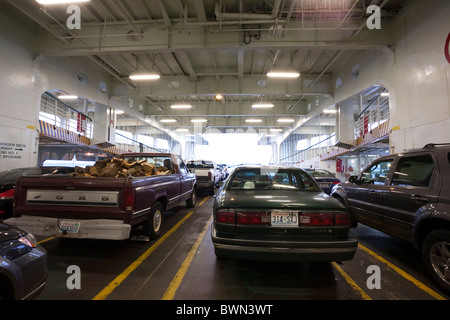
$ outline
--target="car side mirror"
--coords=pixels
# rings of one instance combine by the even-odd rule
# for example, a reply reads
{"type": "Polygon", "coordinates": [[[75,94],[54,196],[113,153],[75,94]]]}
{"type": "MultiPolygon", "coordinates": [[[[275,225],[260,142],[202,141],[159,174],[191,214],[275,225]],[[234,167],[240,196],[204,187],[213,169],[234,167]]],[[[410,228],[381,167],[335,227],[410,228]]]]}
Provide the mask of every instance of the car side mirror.
{"type": "Polygon", "coordinates": [[[358,183],[359,183],[358,177],[356,176],[351,176],[348,178],[348,182],[357,184],[358,183]]]}

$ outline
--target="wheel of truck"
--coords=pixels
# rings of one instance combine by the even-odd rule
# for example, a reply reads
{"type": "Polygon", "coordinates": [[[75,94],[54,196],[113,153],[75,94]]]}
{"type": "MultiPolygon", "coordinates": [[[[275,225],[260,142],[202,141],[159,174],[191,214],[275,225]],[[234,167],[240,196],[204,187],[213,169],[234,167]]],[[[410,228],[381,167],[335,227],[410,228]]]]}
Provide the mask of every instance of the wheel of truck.
{"type": "Polygon", "coordinates": [[[162,226],[163,222],[163,217],[164,209],[163,205],[159,202],[156,202],[151,212],[145,225],[145,234],[146,234],[151,238],[149,239],[154,239],[158,238],[161,233],[162,226]]]}
{"type": "Polygon", "coordinates": [[[187,200],[186,201],[186,205],[188,208],[192,208],[195,207],[196,203],[196,189],[194,188],[190,198],[187,200]]]}
{"type": "Polygon", "coordinates": [[[422,246],[422,256],[426,267],[432,276],[443,289],[450,292],[450,231],[441,229],[430,232],[426,237],[422,246]]]}

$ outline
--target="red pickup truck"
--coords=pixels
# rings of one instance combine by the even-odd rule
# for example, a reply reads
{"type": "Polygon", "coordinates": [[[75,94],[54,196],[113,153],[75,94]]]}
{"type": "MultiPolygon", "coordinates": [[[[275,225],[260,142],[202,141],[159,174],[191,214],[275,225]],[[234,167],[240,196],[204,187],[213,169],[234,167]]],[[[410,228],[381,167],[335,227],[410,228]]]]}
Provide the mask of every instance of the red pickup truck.
{"type": "Polygon", "coordinates": [[[132,230],[142,230],[140,236],[151,239],[157,238],[161,232],[163,221],[164,211],[184,203],[189,207],[194,207],[196,200],[196,180],[195,175],[190,173],[181,157],[168,153],[132,153],[122,155],[121,158],[130,161],[145,161],[155,167],[163,166],[167,169],[166,174],[160,175],[129,177],[87,177],[61,176],[25,176],[17,179],[14,200],[13,218],[6,220],[9,224],[13,224],[35,235],[75,238],[108,239],[120,240],[129,239],[132,230]]]}

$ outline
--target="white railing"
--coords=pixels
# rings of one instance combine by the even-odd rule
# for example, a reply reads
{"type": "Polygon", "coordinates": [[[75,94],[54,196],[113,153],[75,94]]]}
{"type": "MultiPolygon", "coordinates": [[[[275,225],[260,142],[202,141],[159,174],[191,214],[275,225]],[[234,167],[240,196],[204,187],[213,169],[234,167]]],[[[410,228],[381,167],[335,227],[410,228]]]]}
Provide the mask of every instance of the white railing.
{"type": "Polygon", "coordinates": [[[93,125],[92,121],[89,117],[82,113],[56,99],[51,96],[44,94],[41,98],[39,120],[41,120],[56,126],[89,138],[92,138],[93,132],[93,125]]]}
{"type": "Polygon", "coordinates": [[[376,100],[371,103],[358,117],[356,120],[355,129],[355,137],[358,138],[370,132],[374,129],[390,119],[389,101],[389,97],[379,96],[376,100]]]}

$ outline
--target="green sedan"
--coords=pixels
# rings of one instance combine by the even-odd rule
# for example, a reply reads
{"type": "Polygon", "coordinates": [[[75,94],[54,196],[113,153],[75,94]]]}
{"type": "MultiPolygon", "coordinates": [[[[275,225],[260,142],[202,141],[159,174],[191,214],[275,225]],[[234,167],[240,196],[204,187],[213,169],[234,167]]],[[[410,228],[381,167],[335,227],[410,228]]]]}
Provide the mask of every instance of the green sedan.
{"type": "Polygon", "coordinates": [[[265,166],[243,166],[236,169],[219,191],[214,202],[213,213],[214,217],[211,229],[212,240],[217,257],[269,261],[300,261],[319,262],[352,260],[357,247],[357,240],[349,237],[350,218],[346,208],[335,199],[325,194],[312,177],[302,169],[296,168],[265,166]]]}

